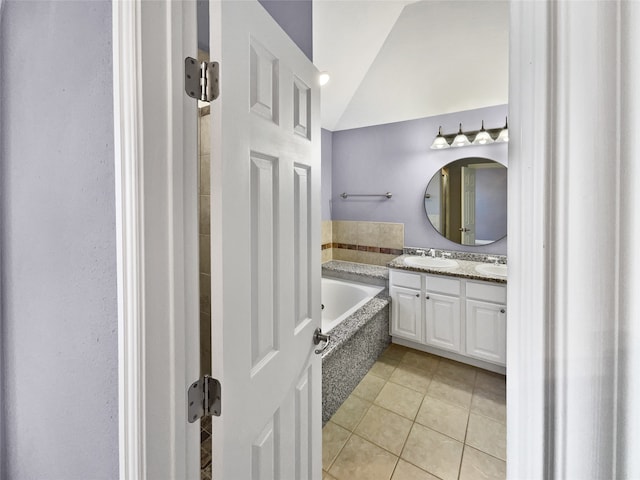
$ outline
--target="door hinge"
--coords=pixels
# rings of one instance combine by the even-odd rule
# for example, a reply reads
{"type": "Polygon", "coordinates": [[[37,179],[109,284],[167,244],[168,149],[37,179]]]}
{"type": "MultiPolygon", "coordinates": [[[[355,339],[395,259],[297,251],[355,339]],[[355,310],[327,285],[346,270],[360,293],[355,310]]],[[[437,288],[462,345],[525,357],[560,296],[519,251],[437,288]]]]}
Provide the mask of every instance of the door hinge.
{"type": "Polygon", "coordinates": [[[185,90],[188,96],[207,102],[211,102],[219,97],[219,62],[199,62],[190,56],[185,59],[185,90]]]}
{"type": "Polygon", "coordinates": [[[221,385],[218,380],[206,375],[195,382],[188,388],[188,419],[189,423],[193,423],[199,419],[209,416],[220,416],[221,412],[221,385]]]}

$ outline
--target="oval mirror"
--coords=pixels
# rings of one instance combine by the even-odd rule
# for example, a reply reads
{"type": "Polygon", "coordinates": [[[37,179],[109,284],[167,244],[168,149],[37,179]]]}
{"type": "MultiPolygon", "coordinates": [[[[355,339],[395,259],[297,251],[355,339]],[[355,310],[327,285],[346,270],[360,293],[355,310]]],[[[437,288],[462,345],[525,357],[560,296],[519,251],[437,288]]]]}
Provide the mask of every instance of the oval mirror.
{"type": "Polygon", "coordinates": [[[498,162],[485,158],[471,157],[457,160],[446,165],[435,173],[426,187],[424,202],[425,211],[432,226],[447,239],[463,245],[479,246],[492,243],[506,236],[507,230],[507,168],[498,162]]]}

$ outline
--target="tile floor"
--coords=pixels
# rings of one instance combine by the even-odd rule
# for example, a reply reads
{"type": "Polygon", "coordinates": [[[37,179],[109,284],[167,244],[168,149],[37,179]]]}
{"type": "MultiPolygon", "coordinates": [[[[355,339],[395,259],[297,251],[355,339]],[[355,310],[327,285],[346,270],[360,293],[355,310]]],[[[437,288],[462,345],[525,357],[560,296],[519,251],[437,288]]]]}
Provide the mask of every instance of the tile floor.
{"type": "Polygon", "coordinates": [[[504,376],[393,344],[382,355],[348,398],[323,429],[323,480],[417,480],[440,479],[445,480],[506,479],[506,385],[504,376]]]}
{"type": "Polygon", "coordinates": [[[212,444],[211,440],[212,428],[211,417],[205,417],[201,422],[201,480],[212,480],[212,444]]]}

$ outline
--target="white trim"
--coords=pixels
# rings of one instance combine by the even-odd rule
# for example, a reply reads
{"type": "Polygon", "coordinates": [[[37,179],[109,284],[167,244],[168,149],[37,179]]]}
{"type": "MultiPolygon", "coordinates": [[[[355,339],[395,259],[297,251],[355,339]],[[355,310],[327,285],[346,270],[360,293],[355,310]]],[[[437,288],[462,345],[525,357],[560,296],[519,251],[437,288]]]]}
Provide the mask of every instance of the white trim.
{"type": "Polygon", "coordinates": [[[119,436],[120,479],[146,479],[145,464],[144,342],[143,338],[145,315],[144,276],[144,248],[143,121],[140,88],[140,3],[115,1],[112,5],[113,42],[114,122],[114,129],[118,290],[119,436]]]}
{"type": "Polygon", "coordinates": [[[140,480],[162,478],[199,478],[199,423],[189,424],[186,418],[186,387],[199,376],[197,193],[197,103],[186,96],[183,85],[184,57],[197,55],[195,2],[152,2],[132,0],[113,2],[114,116],[115,143],[119,325],[119,463],[121,480],[140,480]]]}
{"type": "Polygon", "coordinates": [[[547,219],[550,203],[547,193],[548,145],[550,134],[547,110],[550,93],[547,87],[547,78],[549,74],[548,41],[549,33],[548,2],[528,2],[512,1],[510,7],[510,76],[509,107],[510,129],[508,183],[508,251],[509,267],[507,343],[507,460],[508,478],[546,478],[545,463],[548,457],[545,433],[546,409],[549,405],[546,390],[547,373],[546,334],[548,291],[551,287],[548,267],[550,259],[547,243],[547,219]]]}
{"type": "Polygon", "coordinates": [[[640,381],[637,376],[640,308],[640,268],[637,240],[640,230],[637,206],[640,202],[640,149],[633,139],[640,124],[640,96],[635,88],[640,78],[639,35],[635,27],[640,19],[640,6],[635,2],[620,0],[609,2],[511,2],[509,192],[509,303],[507,402],[508,478],[640,478],[640,459],[635,453],[640,436],[640,381]]]}

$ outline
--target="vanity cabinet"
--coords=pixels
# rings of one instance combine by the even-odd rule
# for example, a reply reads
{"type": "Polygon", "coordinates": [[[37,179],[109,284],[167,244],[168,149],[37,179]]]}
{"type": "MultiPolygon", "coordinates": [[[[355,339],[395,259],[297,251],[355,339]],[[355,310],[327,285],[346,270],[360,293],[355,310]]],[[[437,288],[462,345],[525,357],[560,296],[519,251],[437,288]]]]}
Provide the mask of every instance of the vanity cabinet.
{"type": "Polygon", "coordinates": [[[463,279],[444,275],[421,274],[391,269],[389,279],[391,302],[391,336],[404,340],[403,344],[461,361],[487,367],[484,362],[502,367],[506,364],[506,286],[494,283],[463,279]]]}

